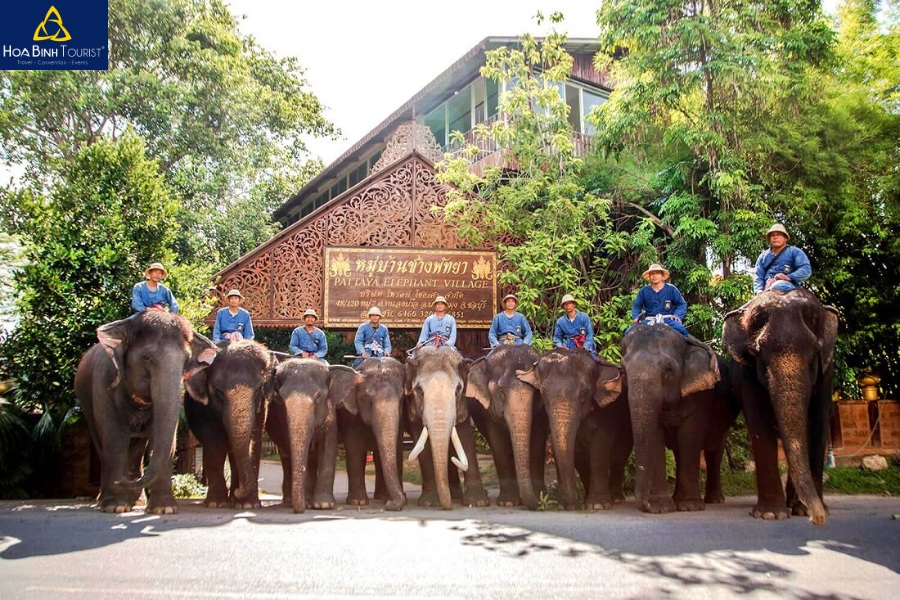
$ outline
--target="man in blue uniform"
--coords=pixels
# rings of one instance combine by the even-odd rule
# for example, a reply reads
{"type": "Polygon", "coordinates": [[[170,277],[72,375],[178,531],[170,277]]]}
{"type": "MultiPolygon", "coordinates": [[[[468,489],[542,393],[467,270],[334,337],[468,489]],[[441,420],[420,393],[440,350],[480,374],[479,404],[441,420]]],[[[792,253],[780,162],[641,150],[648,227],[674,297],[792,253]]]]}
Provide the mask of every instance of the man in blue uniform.
{"type": "Polygon", "coordinates": [[[324,332],[315,326],[318,317],[316,311],[312,309],[307,309],[304,313],[303,318],[305,325],[298,327],[292,333],[289,348],[292,355],[304,358],[316,358],[322,362],[327,363],[324,358],[328,351],[327,341],[324,332]]]}
{"type": "Polygon", "coordinates": [[[522,313],[516,311],[518,300],[514,294],[508,294],[503,299],[502,304],[504,309],[493,318],[488,334],[490,346],[494,348],[500,344],[517,345],[525,344],[530,345],[532,341],[532,329],[522,313]]]}
{"type": "Polygon", "coordinates": [[[416,347],[416,349],[420,348],[425,345],[441,346],[444,345],[455,347],[457,335],[457,330],[455,318],[447,312],[448,305],[444,296],[437,296],[433,303],[434,314],[425,319],[416,347]]]}
{"type": "Polygon", "coordinates": [[[556,347],[571,348],[583,348],[595,355],[595,347],[593,337],[593,329],[589,317],[584,313],[576,310],[576,301],[572,295],[567,294],[562,297],[561,306],[566,313],[556,321],[553,337],[553,342],[556,347]]]}
{"type": "Polygon", "coordinates": [[[768,290],[774,291],[785,292],[796,288],[811,276],[811,267],[809,259],[803,250],[788,244],[789,236],[786,230],[782,224],[776,223],[768,230],[766,235],[770,248],[760,254],[756,263],[753,287],[755,295],[768,290]]]}
{"type": "Polygon", "coordinates": [[[368,312],[369,322],[361,324],[358,328],[354,342],[357,354],[361,357],[352,363],[354,368],[366,358],[373,357],[390,357],[392,349],[388,328],[380,323],[382,313],[378,307],[371,307],[368,312]]]}
{"type": "Polygon", "coordinates": [[[666,283],[671,273],[660,264],[654,263],[641,275],[651,283],[640,289],[633,303],[631,315],[632,322],[636,324],[640,322],[649,323],[660,321],[678,331],[686,337],[689,335],[682,323],[687,311],[687,304],[679,290],[674,285],[666,283]]]}
{"type": "Polygon", "coordinates": [[[145,270],[144,275],[147,280],[134,285],[132,293],[132,307],[136,314],[148,310],[168,310],[173,313],[179,313],[179,306],[172,293],[161,281],[167,276],[167,271],[161,263],[153,263],[145,270]]]}
{"type": "Polygon", "coordinates": [[[232,288],[226,295],[228,306],[218,310],[213,332],[213,342],[218,342],[224,340],[235,341],[243,339],[251,340],[255,337],[250,314],[246,309],[240,307],[243,297],[240,291],[232,288]]]}

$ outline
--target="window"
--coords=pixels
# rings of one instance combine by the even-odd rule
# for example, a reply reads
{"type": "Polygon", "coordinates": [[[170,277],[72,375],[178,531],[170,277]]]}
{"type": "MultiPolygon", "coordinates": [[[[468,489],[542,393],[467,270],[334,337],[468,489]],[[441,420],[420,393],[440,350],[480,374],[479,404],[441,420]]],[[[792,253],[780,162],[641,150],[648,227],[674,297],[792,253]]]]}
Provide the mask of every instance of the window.
{"type": "Polygon", "coordinates": [[[598,107],[607,101],[607,96],[586,89],[582,89],[582,112],[581,112],[583,127],[582,132],[591,136],[596,133],[594,126],[585,118],[591,111],[594,107],[598,107]]]}
{"type": "Polygon", "coordinates": [[[447,101],[447,111],[448,131],[453,132],[453,131],[468,132],[472,127],[471,87],[465,87],[447,101]]]}

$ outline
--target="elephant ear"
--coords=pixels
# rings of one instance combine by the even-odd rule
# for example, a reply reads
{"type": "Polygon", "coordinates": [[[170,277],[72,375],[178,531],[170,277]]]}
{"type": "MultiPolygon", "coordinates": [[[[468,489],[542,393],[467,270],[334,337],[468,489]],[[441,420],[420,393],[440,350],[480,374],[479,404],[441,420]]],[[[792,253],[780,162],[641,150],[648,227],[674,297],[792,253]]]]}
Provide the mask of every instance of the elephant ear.
{"type": "Polygon", "coordinates": [[[203,405],[208,405],[209,401],[209,397],[207,389],[207,378],[205,370],[202,370],[185,381],[185,386],[188,398],[203,405]]]}
{"type": "Polygon", "coordinates": [[[723,344],[735,361],[745,365],[752,365],[755,359],[756,345],[751,343],[751,338],[748,329],[750,321],[746,314],[747,308],[742,308],[728,313],[725,318],[723,326],[723,344]]]}
{"type": "Polygon", "coordinates": [[[221,348],[204,336],[198,333],[188,329],[186,334],[188,339],[191,355],[187,363],[183,372],[183,381],[189,382],[192,378],[212,364],[221,348]]]}
{"type": "Polygon", "coordinates": [[[683,357],[684,363],[684,369],[682,378],[681,395],[683,397],[696,392],[712,389],[720,378],[717,357],[709,347],[698,340],[689,338],[686,344],[683,357]]]}
{"type": "Polygon", "coordinates": [[[328,367],[329,371],[329,396],[334,403],[336,409],[343,408],[355,416],[358,412],[357,391],[358,386],[362,379],[362,374],[352,368],[342,365],[332,365],[328,367]]]}
{"type": "Polygon", "coordinates": [[[483,357],[473,362],[469,370],[464,395],[475,399],[487,410],[490,405],[490,396],[488,386],[488,364],[485,358],[483,357]]]}
{"type": "Polygon", "coordinates": [[[135,324],[140,316],[139,314],[100,326],[96,331],[98,340],[102,348],[113,364],[116,374],[115,380],[111,383],[111,387],[117,387],[121,381],[122,367],[124,363],[124,354],[131,342],[135,324]]]}
{"type": "Polygon", "coordinates": [[[540,391],[541,387],[541,383],[537,371],[538,362],[534,362],[529,370],[516,370],[516,375],[518,379],[533,386],[536,390],[540,391]]]}
{"type": "Polygon", "coordinates": [[[822,337],[820,341],[821,345],[820,354],[821,367],[823,372],[831,368],[833,361],[834,348],[836,343],[838,327],[838,313],[836,309],[826,305],[823,317],[824,319],[822,337]]]}
{"type": "Polygon", "coordinates": [[[620,398],[625,388],[625,379],[623,371],[620,368],[613,366],[602,365],[596,382],[594,399],[597,405],[602,408],[608,406],[620,398]]]}

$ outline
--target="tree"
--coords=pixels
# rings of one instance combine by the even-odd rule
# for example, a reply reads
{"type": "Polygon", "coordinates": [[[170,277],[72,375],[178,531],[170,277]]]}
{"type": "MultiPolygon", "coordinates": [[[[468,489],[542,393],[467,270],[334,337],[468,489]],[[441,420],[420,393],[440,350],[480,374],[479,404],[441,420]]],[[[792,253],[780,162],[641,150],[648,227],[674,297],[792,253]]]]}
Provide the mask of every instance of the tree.
{"type": "MultiPolygon", "coordinates": [[[[464,155],[438,165],[440,180],[454,184],[446,210],[463,235],[479,245],[486,240],[497,242],[501,266],[500,283],[516,290],[522,311],[535,323],[538,346],[549,346],[562,295],[571,292],[580,302],[579,306],[616,335],[621,331],[621,316],[608,311],[615,303],[603,302],[614,298],[615,286],[606,287],[613,256],[600,250],[604,240],[611,236],[608,200],[586,193],[580,180],[584,162],[576,156],[572,131],[567,119],[568,108],[558,92],[558,84],[567,80],[572,68],[572,58],[564,49],[566,35],[553,31],[541,42],[526,34],[519,49],[504,47],[487,53],[482,75],[511,85],[501,97],[499,111],[505,118],[476,126],[475,138],[496,140],[498,147],[507,148],[512,169],[497,167],[487,169],[482,177],[469,172],[469,156],[478,152],[474,145],[463,151],[464,155]]],[[[551,23],[558,23],[563,16],[556,14],[550,16],[551,23]]],[[[603,349],[615,355],[617,348],[609,345],[603,349]]],[[[464,142],[457,131],[456,140],[464,142]]]]}
{"type": "Polygon", "coordinates": [[[149,155],[157,158],[169,186],[183,201],[179,220],[183,225],[174,243],[179,262],[227,264],[274,233],[269,214],[297,184],[298,176],[308,178],[310,173],[295,166],[305,157],[304,135],[334,135],[333,126],[324,119],[318,98],[307,89],[302,70],[294,58],[277,59],[258,45],[255,39],[241,34],[236,20],[220,0],[110,0],[110,50],[109,71],[8,71],[0,73],[0,156],[11,163],[23,165],[25,186],[36,192],[58,180],[63,165],[74,161],[80,150],[105,138],[117,140],[130,128],[144,140],[149,155]],[[227,244],[218,246],[225,228],[227,244]]]}

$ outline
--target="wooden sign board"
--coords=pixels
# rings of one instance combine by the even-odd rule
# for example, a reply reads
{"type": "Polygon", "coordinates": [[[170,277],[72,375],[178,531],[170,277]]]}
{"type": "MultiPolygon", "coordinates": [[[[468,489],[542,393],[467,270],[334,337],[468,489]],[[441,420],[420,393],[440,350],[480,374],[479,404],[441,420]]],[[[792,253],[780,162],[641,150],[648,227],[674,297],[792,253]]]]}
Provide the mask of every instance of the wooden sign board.
{"type": "Polygon", "coordinates": [[[383,314],[382,322],[390,328],[420,328],[427,317],[433,313],[432,303],[437,296],[444,296],[448,303],[448,313],[454,316],[458,328],[488,328],[497,310],[497,256],[495,252],[434,249],[365,248],[358,247],[327,247],[325,251],[324,296],[323,320],[326,327],[357,327],[366,320],[369,307],[377,306],[383,314]]]}

